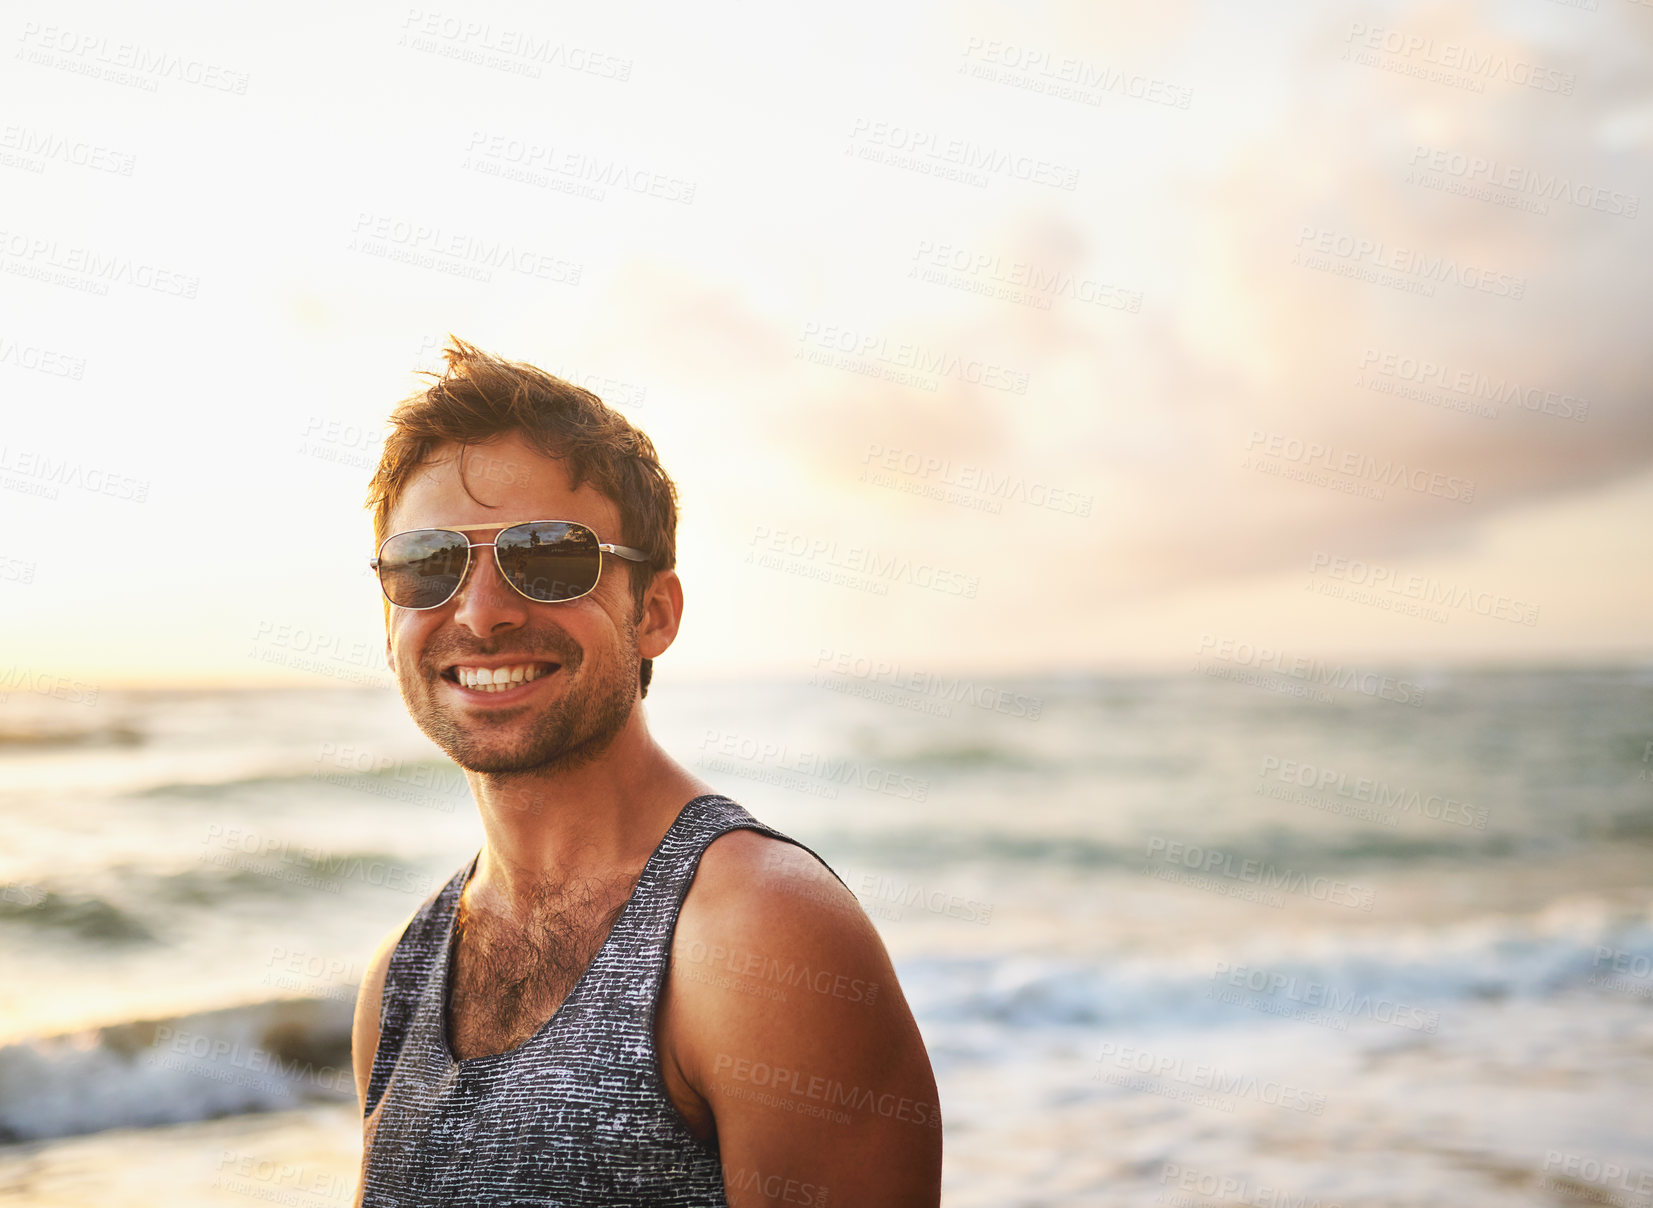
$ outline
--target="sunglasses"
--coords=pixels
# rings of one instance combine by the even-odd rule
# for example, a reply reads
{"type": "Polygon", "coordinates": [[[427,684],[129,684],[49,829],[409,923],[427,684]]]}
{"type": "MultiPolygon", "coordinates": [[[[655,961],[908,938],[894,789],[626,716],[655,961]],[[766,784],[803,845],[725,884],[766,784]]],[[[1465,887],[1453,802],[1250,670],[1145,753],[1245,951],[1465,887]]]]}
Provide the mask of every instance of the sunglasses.
{"type": "Polygon", "coordinates": [[[502,528],[491,542],[471,542],[464,534],[498,526],[476,525],[409,530],[386,537],[369,566],[377,573],[385,598],[400,608],[425,611],[446,604],[458,591],[471,565],[471,549],[492,547],[497,568],[506,582],[525,598],[544,603],[572,601],[591,593],[600,577],[604,552],[636,562],[647,562],[648,554],[636,548],[599,542],[593,530],[575,521],[530,521],[502,528]]]}

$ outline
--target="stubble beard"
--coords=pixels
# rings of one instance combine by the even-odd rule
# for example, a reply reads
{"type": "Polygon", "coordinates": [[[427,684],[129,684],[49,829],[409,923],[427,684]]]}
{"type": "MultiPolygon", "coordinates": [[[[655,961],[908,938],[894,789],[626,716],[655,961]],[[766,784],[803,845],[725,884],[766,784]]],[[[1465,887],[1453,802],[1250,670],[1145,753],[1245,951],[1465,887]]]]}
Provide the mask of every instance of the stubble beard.
{"type": "MultiPolygon", "coordinates": [[[[506,716],[498,727],[481,721],[464,722],[454,709],[437,703],[439,668],[456,660],[452,653],[430,652],[398,677],[405,706],[421,730],[463,769],[506,779],[547,770],[569,771],[598,760],[629,721],[638,689],[640,660],[634,625],[628,623],[613,666],[605,675],[599,660],[587,660],[584,651],[566,639],[556,642],[553,649],[511,646],[511,653],[523,653],[525,662],[540,656],[562,664],[553,674],[570,680],[549,703],[525,703],[506,716]],[[527,724],[519,739],[509,740],[499,731],[518,730],[527,724]]],[[[460,653],[495,655],[502,652],[487,645],[460,653]]]]}

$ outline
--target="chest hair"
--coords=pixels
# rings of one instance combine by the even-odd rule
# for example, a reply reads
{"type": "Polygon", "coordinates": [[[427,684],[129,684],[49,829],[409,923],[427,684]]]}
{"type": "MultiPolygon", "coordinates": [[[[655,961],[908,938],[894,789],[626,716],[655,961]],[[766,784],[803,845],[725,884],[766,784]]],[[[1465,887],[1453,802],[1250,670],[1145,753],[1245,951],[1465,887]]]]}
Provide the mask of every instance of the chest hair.
{"type": "Polygon", "coordinates": [[[465,1058],[504,1051],[530,1039],[559,1008],[601,948],[635,887],[635,877],[620,882],[583,882],[535,891],[529,909],[509,918],[474,907],[462,898],[455,916],[454,962],[449,1013],[455,1055],[465,1058]]]}

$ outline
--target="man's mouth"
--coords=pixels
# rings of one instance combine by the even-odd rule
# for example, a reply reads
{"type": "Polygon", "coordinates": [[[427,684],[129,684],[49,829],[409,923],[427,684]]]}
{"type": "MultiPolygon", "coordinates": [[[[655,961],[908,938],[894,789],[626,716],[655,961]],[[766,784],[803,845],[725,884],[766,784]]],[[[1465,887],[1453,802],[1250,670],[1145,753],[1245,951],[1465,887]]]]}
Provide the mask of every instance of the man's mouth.
{"type": "Polygon", "coordinates": [[[560,669],[560,664],[548,661],[524,661],[524,662],[492,666],[460,663],[447,667],[441,674],[442,678],[469,690],[487,693],[508,692],[560,669]]]}

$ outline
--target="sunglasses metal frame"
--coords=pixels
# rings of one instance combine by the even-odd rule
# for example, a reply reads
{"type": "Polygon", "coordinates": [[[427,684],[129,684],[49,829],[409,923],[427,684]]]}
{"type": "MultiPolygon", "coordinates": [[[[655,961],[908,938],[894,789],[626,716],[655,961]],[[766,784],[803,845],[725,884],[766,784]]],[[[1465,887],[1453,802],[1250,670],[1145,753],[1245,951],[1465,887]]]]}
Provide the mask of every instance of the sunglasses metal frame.
{"type": "Polygon", "coordinates": [[[541,600],[526,593],[513,582],[499,561],[498,536],[507,530],[534,524],[559,524],[583,529],[596,539],[597,533],[582,522],[557,520],[532,520],[505,525],[488,524],[437,526],[401,531],[388,536],[381,542],[376,555],[369,560],[369,568],[375,571],[382,593],[391,605],[411,611],[426,611],[445,606],[457,595],[463,586],[473,565],[472,549],[487,547],[493,548],[496,567],[503,581],[520,595],[534,603],[545,604],[565,603],[582,598],[594,591],[601,576],[601,555],[607,553],[635,562],[646,562],[649,554],[637,548],[598,541],[596,545],[599,556],[598,579],[583,593],[557,600],[541,600]],[[421,532],[451,532],[461,535],[488,529],[499,529],[493,542],[466,542],[466,561],[451,593],[436,604],[415,607],[396,603],[385,589],[381,566],[381,557],[386,544],[398,537],[421,532]]]}

